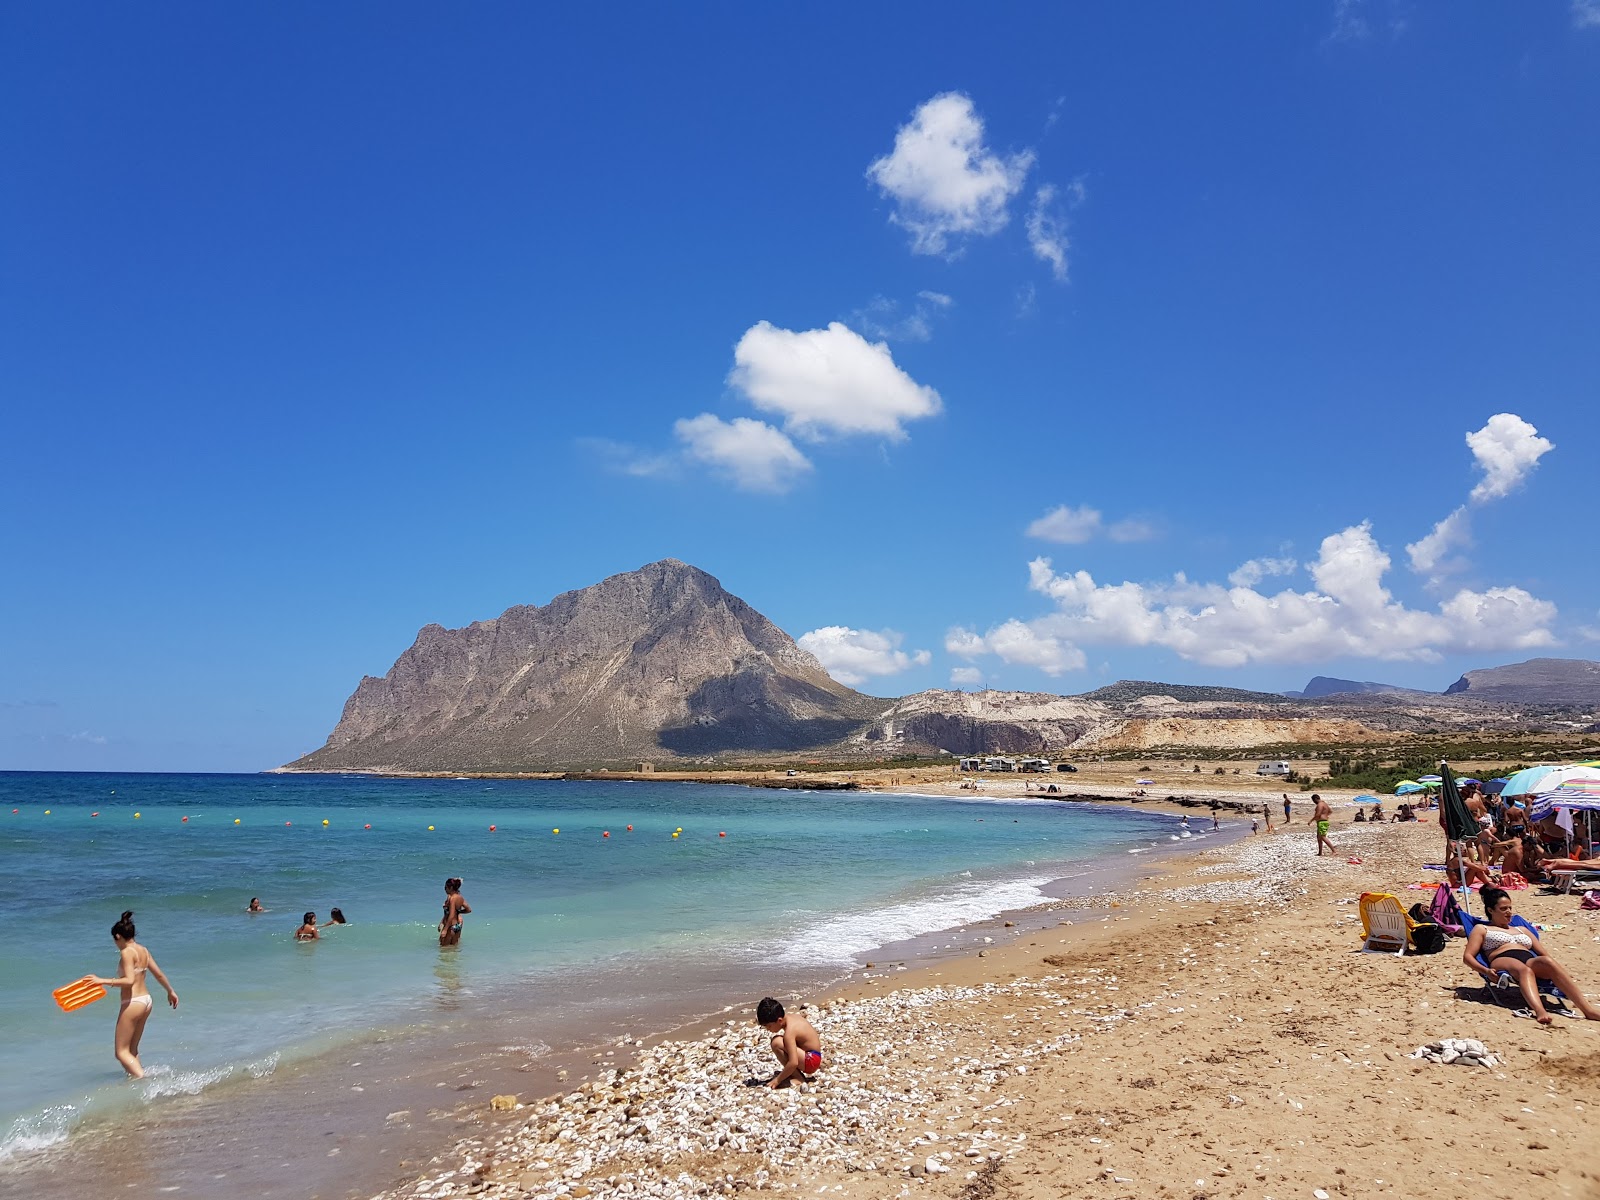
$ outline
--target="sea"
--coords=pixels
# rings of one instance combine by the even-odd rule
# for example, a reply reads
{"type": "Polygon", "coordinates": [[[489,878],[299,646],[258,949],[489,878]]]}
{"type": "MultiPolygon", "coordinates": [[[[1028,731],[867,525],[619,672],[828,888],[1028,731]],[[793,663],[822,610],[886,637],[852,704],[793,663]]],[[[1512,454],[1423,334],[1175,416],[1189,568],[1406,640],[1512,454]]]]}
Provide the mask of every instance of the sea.
{"type": "Polygon", "coordinates": [[[404,779],[363,776],[0,773],[0,1088],[0,1193],[66,1197],[130,1177],[152,1193],[218,1197],[363,1196],[419,1167],[462,1129],[460,1110],[494,1088],[537,1095],[565,1076],[623,1061],[639,1040],[722,1015],[743,1021],[760,995],[810,996],[891,951],[901,957],[959,951],[984,921],[1052,898],[1123,883],[1145,853],[1173,848],[1181,823],[1169,814],[1093,804],[795,790],[674,782],[404,779]],[[50,993],[87,973],[113,974],[118,960],[109,927],[130,908],[139,934],[181,997],[175,1013],[158,986],[141,1053],[148,1077],[130,1082],[111,1056],[117,995],[66,1014],[50,993]],[[445,879],[457,875],[471,908],[459,947],[438,946],[445,879]],[[309,910],[324,928],[321,940],[297,943],[293,934],[309,910]],[[349,924],[326,925],[336,905],[349,924]]]}

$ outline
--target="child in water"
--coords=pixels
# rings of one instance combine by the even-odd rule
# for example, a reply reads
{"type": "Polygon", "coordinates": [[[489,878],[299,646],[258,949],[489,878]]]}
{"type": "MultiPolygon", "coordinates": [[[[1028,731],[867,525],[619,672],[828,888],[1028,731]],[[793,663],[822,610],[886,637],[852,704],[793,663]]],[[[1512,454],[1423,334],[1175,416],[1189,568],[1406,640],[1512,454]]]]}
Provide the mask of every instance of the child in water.
{"type": "Polygon", "coordinates": [[[782,1069],[765,1086],[775,1089],[786,1085],[792,1077],[808,1078],[821,1068],[822,1062],[820,1036],[812,1024],[803,1016],[787,1016],[781,1002],[768,996],[759,1002],[756,1009],[756,1023],[773,1035],[769,1044],[782,1069]]]}

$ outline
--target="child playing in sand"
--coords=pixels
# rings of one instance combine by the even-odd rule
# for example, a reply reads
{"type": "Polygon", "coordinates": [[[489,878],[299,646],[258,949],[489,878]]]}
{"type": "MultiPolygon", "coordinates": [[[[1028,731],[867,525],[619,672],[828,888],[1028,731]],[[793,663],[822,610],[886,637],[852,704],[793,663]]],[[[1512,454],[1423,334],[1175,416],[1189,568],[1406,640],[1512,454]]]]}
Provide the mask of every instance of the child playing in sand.
{"type": "Polygon", "coordinates": [[[775,1089],[786,1085],[792,1077],[808,1077],[820,1069],[822,1062],[820,1036],[812,1024],[803,1016],[787,1016],[781,1002],[768,996],[760,1001],[756,1009],[756,1023],[773,1035],[769,1044],[782,1069],[765,1086],[775,1089]]]}

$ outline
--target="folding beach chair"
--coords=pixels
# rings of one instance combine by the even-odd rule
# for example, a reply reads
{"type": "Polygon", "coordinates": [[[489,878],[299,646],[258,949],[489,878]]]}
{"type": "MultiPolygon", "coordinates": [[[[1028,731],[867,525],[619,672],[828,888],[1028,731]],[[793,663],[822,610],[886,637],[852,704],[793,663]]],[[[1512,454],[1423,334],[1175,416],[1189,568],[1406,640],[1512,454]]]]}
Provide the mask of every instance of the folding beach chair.
{"type": "Polygon", "coordinates": [[[1365,941],[1362,952],[1404,954],[1410,942],[1410,923],[1407,914],[1396,897],[1385,893],[1363,893],[1359,902],[1360,913],[1365,941]]]}
{"type": "MultiPolygon", "coordinates": [[[[1517,1009],[1524,1007],[1524,1001],[1519,987],[1507,973],[1502,972],[1498,980],[1485,984],[1496,1003],[1508,1008],[1517,1009]]],[[[1537,978],[1536,983],[1541,996],[1559,1002],[1558,1008],[1564,1011],[1566,996],[1552,980],[1537,978]]],[[[1538,929],[1521,915],[1514,915],[1511,920],[1512,928],[1521,927],[1537,938],[1538,929]]],[[[1469,937],[1474,926],[1483,922],[1484,918],[1477,918],[1462,909],[1461,913],[1465,932],[1469,937]]],[[[1480,951],[1475,960],[1487,970],[1492,970],[1488,961],[1480,951]]]]}

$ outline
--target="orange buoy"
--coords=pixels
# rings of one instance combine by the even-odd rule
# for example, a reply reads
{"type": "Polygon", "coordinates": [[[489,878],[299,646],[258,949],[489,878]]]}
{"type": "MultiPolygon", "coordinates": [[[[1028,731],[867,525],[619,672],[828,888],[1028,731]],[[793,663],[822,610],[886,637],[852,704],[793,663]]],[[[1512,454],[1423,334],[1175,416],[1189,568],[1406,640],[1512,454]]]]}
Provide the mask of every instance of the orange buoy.
{"type": "Polygon", "coordinates": [[[364,829],[370,830],[372,827],[370,823],[364,825],[364,829]]]}
{"type": "Polygon", "coordinates": [[[632,824],[628,824],[626,827],[627,831],[633,831],[634,828],[632,824]]]}
{"type": "Polygon", "coordinates": [[[92,818],[93,817],[97,817],[100,815],[98,811],[91,813],[92,818]]]}
{"type": "Polygon", "coordinates": [[[292,826],[292,822],[290,821],[286,821],[285,824],[286,827],[292,826]]]}
{"type": "Polygon", "coordinates": [[[70,1012],[94,1002],[104,997],[107,992],[102,985],[90,982],[90,977],[86,976],[76,981],[54,990],[52,996],[64,1012],[70,1012]]]}
{"type": "Polygon", "coordinates": [[[721,831],[719,834],[719,838],[725,838],[727,835],[725,831],[721,831]]]}
{"type": "Polygon", "coordinates": [[[609,838],[609,831],[602,831],[602,838],[609,838]]]}
{"type": "Polygon", "coordinates": [[[181,819],[181,823],[188,823],[189,817],[184,815],[181,819]]]}
{"type": "Polygon", "coordinates": [[[496,832],[497,826],[492,824],[488,827],[490,832],[496,832]]]}

